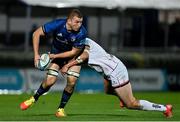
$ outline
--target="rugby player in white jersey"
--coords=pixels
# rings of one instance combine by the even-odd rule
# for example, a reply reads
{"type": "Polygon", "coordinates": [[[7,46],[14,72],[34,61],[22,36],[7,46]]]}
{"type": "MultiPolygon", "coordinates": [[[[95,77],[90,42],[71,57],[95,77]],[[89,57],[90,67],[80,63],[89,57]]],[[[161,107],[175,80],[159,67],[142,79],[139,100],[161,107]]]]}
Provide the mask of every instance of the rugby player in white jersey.
{"type": "Polygon", "coordinates": [[[111,82],[112,86],[118,97],[120,99],[124,102],[125,106],[129,109],[144,110],[150,111],[150,110],[154,111],[158,111],[163,112],[164,115],[168,118],[172,117],[172,105],[169,104],[165,105],[157,104],[150,102],[146,100],[137,100],[133,95],[130,80],[129,82],[128,72],[125,65],[116,57],[112,55],[107,53],[102,47],[92,40],[88,38],[87,37],[85,42],[86,47],[83,52],[78,58],[73,60],[64,66],[61,71],[65,73],[67,72],[70,67],[76,65],[81,64],[85,62],[88,62],[88,64],[90,67],[95,69],[96,71],[104,74],[108,80],[109,81],[111,82]]]}

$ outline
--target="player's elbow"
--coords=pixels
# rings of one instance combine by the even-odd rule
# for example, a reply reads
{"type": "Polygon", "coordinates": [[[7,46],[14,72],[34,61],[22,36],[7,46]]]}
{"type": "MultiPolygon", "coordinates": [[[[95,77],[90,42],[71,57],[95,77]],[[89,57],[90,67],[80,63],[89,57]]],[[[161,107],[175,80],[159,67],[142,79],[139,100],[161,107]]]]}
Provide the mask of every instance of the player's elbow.
{"type": "Polygon", "coordinates": [[[34,38],[32,39],[39,37],[40,36],[38,32],[36,31],[35,31],[32,36],[34,38]]]}

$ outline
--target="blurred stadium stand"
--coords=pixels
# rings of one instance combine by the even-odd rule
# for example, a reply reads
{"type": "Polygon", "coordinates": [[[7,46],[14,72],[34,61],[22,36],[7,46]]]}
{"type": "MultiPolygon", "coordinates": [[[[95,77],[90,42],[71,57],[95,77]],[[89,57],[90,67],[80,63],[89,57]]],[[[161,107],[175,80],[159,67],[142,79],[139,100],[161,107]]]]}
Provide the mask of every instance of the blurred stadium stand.
{"type": "MultiPolygon", "coordinates": [[[[88,31],[89,37],[94,39],[109,52],[115,54],[119,57],[125,57],[129,56],[133,57],[133,53],[137,53],[143,57],[159,58],[159,56],[166,58],[171,56],[173,60],[178,59],[178,54],[180,50],[180,43],[179,30],[180,26],[179,22],[180,12],[179,10],[180,6],[175,3],[170,6],[165,6],[169,3],[164,3],[160,5],[151,5],[151,0],[144,5],[140,2],[138,7],[138,5],[131,2],[125,4],[115,0],[113,1],[118,4],[116,5],[112,3],[110,5],[107,0],[103,5],[99,3],[104,0],[90,2],[90,4],[86,4],[80,0],[79,3],[73,4],[72,0],[59,2],[58,0],[53,0],[53,2],[46,0],[42,2],[37,0],[8,0],[4,1],[0,1],[0,22],[1,26],[0,31],[0,47],[1,53],[5,52],[5,56],[9,54],[9,51],[11,56],[13,52],[28,53],[32,56],[32,46],[31,37],[34,30],[38,27],[51,20],[55,18],[62,17],[66,16],[69,10],[74,7],[78,7],[82,11],[85,16],[85,20],[84,24],[88,31]],[[61,4],[65,6],[57,6],[61,4]]],[[[49,46],[51,37],[46,37],[42,39],[41,44],[44,50],[49,46]]],[[[156,1],[160,3],[160,0],[156,1]]]]}
{"type": "MultiPolygon", "coordinates": [[[[0,64],[1,67],[18,67],[22,68],[29,67],[33,67],[33,57],[31,37],[33,32],[36,28],[53,19],[66,16],[70,9],[75,8],[79,8],[83,13],[85,17],[85,22],[83,23],[88,31],[88,36],[96,41],[109,52],[116,55],[118,57],[125,63],[128,68],[158,68],[167,70],[168,74],[177,75],[179,84],[180,84],[180,79],[179,66],[180,58],[179,54],[180,50],[180,11],[180,2],[176,0],[152,0],[148,0],[148,2],[141,0],[137,0],[138,3],[132,1],[104,0],[85,1],[85,4],[82,0],[76,1],[76,4],[70,0],[64,0],[60,2],[59,0],[43,0],[44,1],[36,0],[1,0],[0,3],[0,57],[1,57],[0,64]],[[158,3],[151,3],[156,1],[158,3]],[[51,4],[47,3],[50,1],[51,4]]],[[[51,37],[43,37],[41,40],[41,51],[44,52],[48,51],[51,41],[51,37]]]]}

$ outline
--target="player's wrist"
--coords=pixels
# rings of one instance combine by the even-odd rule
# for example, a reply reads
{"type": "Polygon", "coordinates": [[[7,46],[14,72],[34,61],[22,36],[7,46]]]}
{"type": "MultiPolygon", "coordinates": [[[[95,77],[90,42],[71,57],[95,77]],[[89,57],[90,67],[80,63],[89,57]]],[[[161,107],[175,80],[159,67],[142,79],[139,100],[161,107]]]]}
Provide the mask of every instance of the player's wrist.
{"type": "Polygon", "coordinates": [[[57,58],[57,55],[55,53],[53,56],[53,59],[57,58]]]}
{"type": "Polygon", "coordinates": [[[39,54],[36,50],[34,53],[34,56],[38,56],[39,54]]]}

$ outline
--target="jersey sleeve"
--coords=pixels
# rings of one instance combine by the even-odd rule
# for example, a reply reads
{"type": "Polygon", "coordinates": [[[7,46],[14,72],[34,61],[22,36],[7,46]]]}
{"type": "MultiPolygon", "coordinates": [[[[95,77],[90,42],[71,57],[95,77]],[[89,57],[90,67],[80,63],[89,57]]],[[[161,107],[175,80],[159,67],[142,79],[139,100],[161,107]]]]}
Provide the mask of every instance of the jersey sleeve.
{"type": "Polygon", "coordinates": [[[63,20],[57,19],[58,20],[54,20],[45,24],[42,26],[43,30],[44,33],[47,34],[54,32],[57,28],[63,24],[65,22],[63,20]]]}
{"type": "Polygon", "coordinates": [[[73,47],[78,48],[84,48],[85,44],[85,40],[87,36],[87,32],[83,27],[83,29],[78,35],[75,42],[74,41],[73,47]]]}

